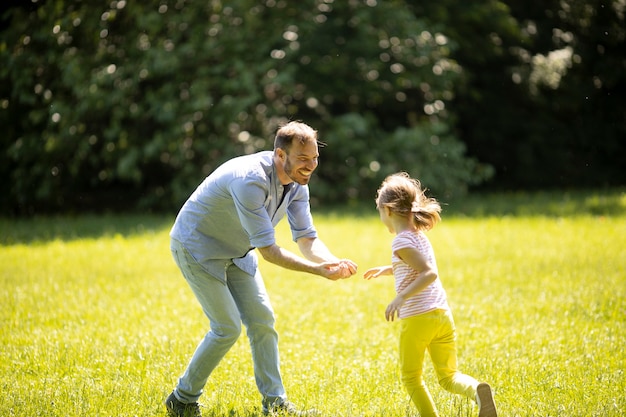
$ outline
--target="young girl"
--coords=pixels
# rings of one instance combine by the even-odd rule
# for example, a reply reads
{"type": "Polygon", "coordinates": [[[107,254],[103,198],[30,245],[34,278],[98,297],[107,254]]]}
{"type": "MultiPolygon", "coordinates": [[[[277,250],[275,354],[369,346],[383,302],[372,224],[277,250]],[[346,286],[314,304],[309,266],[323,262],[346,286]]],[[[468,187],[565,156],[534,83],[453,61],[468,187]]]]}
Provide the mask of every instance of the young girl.
{"type": "Polygon", "coordinates": [[[490,386],[458,371],[455,340],[456,336],[454,321],[446,299],[446,294],[439,277],[433,248],[424,232],[431,229],[440,219],[440,206],[435,199],[426,197],[418,180],[411,179],[406,173],[397,173],[386,178],[377,192],[376,204],[383,224],[396,235],[392,243],[392,265],[372,268],[363,273],[367,280],[384,275],[394,275],[397,295],[386,308],[385,317],[389,322],[397,318],[401,319],[400,352],[401,378],[404,385],[422,417],[438,416],[436,407],[422,377],[425,350],[429,351],[440,385],[450,392],[464,395],[477,402],[479,409],[479,417],[496,417],[497,413],[490,386]]]}

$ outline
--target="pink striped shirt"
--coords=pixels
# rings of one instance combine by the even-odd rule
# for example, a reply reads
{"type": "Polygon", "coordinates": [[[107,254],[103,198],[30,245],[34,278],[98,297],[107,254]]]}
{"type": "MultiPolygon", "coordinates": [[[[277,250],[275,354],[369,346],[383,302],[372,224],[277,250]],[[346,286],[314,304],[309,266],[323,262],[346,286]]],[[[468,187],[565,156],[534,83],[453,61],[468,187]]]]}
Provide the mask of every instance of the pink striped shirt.
{"type": "MultiPolygon", "coordinates": [[[[429,261],[437,272],[437,266],[434,251],[430,242],[424,232],[418,232],[405,231],[400,233],[393,239],[392,246],[392,263],[396,293],[399,293],[411,283],[415,280],[420,271],[415,270],[396,256],[396,251],[405,248],[410,248],[417,249],[429,261]]],[[[421,292],[408,298],[400,309],[398,316],[401,319],[428,312],[437,309],[449,309],[447,302],[446,293],[439,278],[438,278],[421,292]]]]}

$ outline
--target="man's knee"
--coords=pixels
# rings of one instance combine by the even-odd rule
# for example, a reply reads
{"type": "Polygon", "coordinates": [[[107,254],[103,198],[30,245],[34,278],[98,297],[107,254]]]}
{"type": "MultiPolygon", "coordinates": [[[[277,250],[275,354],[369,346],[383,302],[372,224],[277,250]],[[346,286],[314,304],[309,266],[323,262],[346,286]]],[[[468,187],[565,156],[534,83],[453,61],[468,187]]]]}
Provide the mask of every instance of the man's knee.
{"type": "Polygon", "coordinates": [[[275,318],[273,310],[269,307],[264,308],[260,308],[255,311],[254,310],[254,314],[247,314],[242,317],[244,324],[248,330],[248,332],[252,331],[269,332],[273,332],[275,324],[275,318]]]}
{"type": "Polygon", "coordinates": [[[217,342],[221,344],[228,345],[232,345],[236,342],[239,337],[241,333],[241,326],[234,323],[230,325],[223,325],[212,327],[210,332],[207,335],[207,337],[211,337],[217,342]]]}

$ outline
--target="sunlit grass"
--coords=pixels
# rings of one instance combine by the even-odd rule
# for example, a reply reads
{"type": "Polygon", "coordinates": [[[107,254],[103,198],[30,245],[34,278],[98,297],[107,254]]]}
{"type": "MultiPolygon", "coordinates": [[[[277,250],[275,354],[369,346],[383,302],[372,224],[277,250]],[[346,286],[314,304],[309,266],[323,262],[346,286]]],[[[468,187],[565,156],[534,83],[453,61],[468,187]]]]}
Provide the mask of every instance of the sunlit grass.
{"type": "MultiPolygon", "coordinates": [[[[103,218],[37,219],[29,233],[28,222],[1,222],[3,243],[0,247],[1,393],[0,416],[166,416],[162,403],[209,325],[169,255],[168,228],[172,219],[161,217],[112,216],[103,218]]],[[[623,416],[626,412],[624,364],[626,360],[626,218],[623,213],[598,215],[588,211],[567,217],[534,215],[470,217],[448,216],[429,234],[437,254],[440,272],[457,322],[460,369],[493,384],[501,416],[623,416]]],[[[347,281],[329,282],[318,277],[285,271],[263,262],[262,268],[277,317],[284,379],[291,400],[304,407],[315,407],[328,416],[416,416],[400,383],[397,362],[398,324],[384,322],[383,310],[393,295],[392,278],[364,282],[359,275],[347,281]]],[[[243,335],[211,378],[201,399],[205,416],[260,415],[260,398],[255,386],[247,338],[243,335]]],[[[357,260],[361,273],[370,266],[389,262],[390,235],[372,212],[370,216],[319,215],[315,218],[321,236],[336,254],[357,260]]],[[[442,416],[476,416],[476,409],[468,401],[439,389],[429,363],[426,378],[442,416]]],[[[278,228],[280,242],[292,249],[286,224],[278,228]]]]}

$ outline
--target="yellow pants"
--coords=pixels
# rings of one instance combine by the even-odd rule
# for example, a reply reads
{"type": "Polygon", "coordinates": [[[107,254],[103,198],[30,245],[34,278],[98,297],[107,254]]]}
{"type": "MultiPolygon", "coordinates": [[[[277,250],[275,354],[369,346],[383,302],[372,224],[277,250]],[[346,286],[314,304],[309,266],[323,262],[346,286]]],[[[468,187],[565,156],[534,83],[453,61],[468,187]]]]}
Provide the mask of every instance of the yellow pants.
{"type": "Polygon", "coordinates": [[[434,310],[434,311],[407,318],[401,320],[400,351],[401,379],[413,403],[417,406],[421,417],[431,417],[438,416],[437,410],[428,389],[425,385],[423,379],[423,367],[425,351],[428,350],[441,386],[449,392],[464,395],[471,399],[475,400],[478,381],[469,376],[457,371],[456,331],[452,314],[449,310],[434,310]]]}

